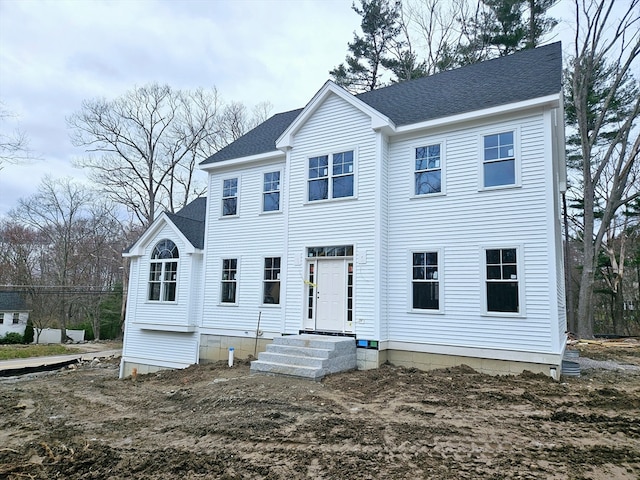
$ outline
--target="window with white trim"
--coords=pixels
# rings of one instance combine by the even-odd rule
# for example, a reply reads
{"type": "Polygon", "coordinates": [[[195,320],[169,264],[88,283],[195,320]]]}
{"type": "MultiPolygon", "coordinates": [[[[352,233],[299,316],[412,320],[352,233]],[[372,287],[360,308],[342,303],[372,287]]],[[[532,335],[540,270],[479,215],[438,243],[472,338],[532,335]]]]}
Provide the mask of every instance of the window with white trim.
{"type": "Polygon", "coordinates": [[[268,257],[264,259],[263,300],[263,304],[272,304],[276,305],[280,303],[280,277],[281,257],[268,257]]]}
{"type": "Polygon", "coordinates": [[[441,180],[442,171],[441,170],[441,144],[435,144],[422,147],[415,148],[415,168],[414,172],[415,186],[415,195],[423,195],[436,193],[440,193],[442,189],[441,180]]]}
{"type": "Polygon", "coordinates": [[[179,252],[175,243],[168,239],[163,239],[156,244],[151,255],[148,297],[148,301],[171,302],[176,301],[177,277],[179,252]]]}
{"type": "Polygon", "coordinates": [[[263,212],[280,211],[280,171],[273,172],[265,173],[263,177],[263,212]]]}
{"type": "Polygon", "coordinates": [[[234,259],[223,259],[222,267],[221,286],[221,303],[236,303],[237,289],[237,259],[233,258],[234,259]]]}
{"type": "Polygon", "coordinates": [[[412,257],[412,308],[418,310],[440,310],[440,285],[439,274],[438,251],[425,251],[423,252],[413,252],[412,257]]]}
{"type": "Polygon", "coordinates": [[[516,184],[516,165],[514,135],[514,130],[505,132],[494,134],[484,136],[483,145],[483,183],[484,187],[508,186],[516,184]]]}
{"type": "Polygon", "coordinates": [[[309,158],[308,165],[308,201],[314,201],[350,197],[354,197],[354,151],[343,152],[309,158]]]}
{"type": "Polygon", "coordinates": [[[486,300],[487,312],[519,313],[520,309],[518,277],[517,254],[517,248],[505,248],[503,249],[486,249],[485,253],[486,263],[486,300]]]}
{"type": "Polygon", "coordinates": [[[222,203],[222,216],[232,216],[237,215],[238,186],[238,177],[234,178],[228,179],[223,180],[222,203]]]}
{"type": "Polygon", "coordinates": [[[13,324],[19,324],[20,322],[20,314],[18,313],[13,313],[13,324]]]}

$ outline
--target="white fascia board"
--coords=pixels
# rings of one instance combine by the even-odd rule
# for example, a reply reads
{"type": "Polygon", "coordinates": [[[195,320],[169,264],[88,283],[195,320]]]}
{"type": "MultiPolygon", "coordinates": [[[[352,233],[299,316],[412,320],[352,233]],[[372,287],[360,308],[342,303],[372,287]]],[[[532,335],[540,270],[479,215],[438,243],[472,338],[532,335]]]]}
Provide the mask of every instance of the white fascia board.
{"type": "Polygon", "coordinates": [[[345,101],[349,103],[371,118],[371,128],[376,131],[384,129],[388,130],[395,131],[395,126],[391,120],[375,109],[360,100],[332,81],[328,80],[323,86],[314,96],[297,117],[276,141],[276,147],[281,150],[285,151],[293,147],[294,141],[294,137],[297,132],[315,112],[329,95],[334,94],[345,101]]]}
{"type": "Polygon", "coordinates": [[[447,117],[442,117],[422,122],[396,127],[395,134],[412,133],[412,132],[430,128],[447,126],[453,124],[477,120],[498,115],[511,113],[531,108],[540,107],[556,107],[560,106],[562,95],[560,93],[536,98],[520,102],[497,106],[485,109],[472,111],[447,117]]]}
{"type": "Polygon", "coordinates": [[[230,159],[199,166],[200,169],[204,171],[211,172],[215,170],[238,166],[239,165],[249,165],[253,163],[260,163],[260,162],[278,159],[284,160],[283,152],[279,150],[275,150],[273,151],[267,152],[250,156],[230,159]]]}
{"type": "Polygon", "coordinates": [[[122,254],[123,257],[137,257],[142,256],[144,248],[153,237],[157,235],[161,228],[165,225],[169,225],[172,229],[174,233],[186,246],[185,253],[190,254],[196,253],[198,249],[197,250],[169,218],[164,211],[142,235],[127,252],[122,254]]]}

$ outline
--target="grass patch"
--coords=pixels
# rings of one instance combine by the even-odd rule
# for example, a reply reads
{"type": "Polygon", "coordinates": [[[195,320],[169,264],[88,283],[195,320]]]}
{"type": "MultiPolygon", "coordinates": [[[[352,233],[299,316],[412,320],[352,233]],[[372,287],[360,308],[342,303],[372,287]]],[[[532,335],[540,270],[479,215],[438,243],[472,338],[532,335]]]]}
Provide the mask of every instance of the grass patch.
{"type": "Polygon", "coordinates": [[[78,353],[78,350],[61,345],[51,344],[53,345],[0,345],[0,360],[5,360],[21,358],[70,354],[78,353]]]}

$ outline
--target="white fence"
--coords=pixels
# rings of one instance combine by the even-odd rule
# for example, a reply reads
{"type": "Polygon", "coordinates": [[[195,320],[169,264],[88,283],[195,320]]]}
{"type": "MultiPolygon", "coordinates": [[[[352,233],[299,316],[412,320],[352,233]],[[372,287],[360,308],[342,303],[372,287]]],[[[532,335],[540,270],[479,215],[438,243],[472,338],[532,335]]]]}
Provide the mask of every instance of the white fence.
{"type": "MultiPolygon", "coordinates": [[[[61,329],[56,329],[46,328],[41,330],[38,337],[38,331],[34,326],[34,338],[33,343],[37,343],[41,344],[54,343],[60,343],[61,337],[61,329]]],[[[73,330],[67,329],[66,334],[72,341],[77,342],[83,342],[84,340],[85,330],[73,330]]]]}

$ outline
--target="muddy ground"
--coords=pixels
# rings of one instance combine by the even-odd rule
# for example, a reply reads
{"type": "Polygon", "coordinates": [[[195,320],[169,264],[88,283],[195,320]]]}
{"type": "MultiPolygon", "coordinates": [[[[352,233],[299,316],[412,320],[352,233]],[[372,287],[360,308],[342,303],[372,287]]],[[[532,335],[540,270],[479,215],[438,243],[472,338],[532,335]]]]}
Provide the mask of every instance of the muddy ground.
{"type": "Polygon", "coordinates": [[[598,360],[578,378],[563,378],[560,382],[528,373],[515,377],[490,377],[463,367],[427,372],[391,366],[330,376],[320,383],[281,377],[250,376],[247,361],[230,368],[223,364],[210,364],[118,381],[118,359],[67,370],[0,380],[0,479],[250,479],[503,479],[636,479],[640,477],[640,347],[589,346],[581,347],[583,355],[598,360]]]}

